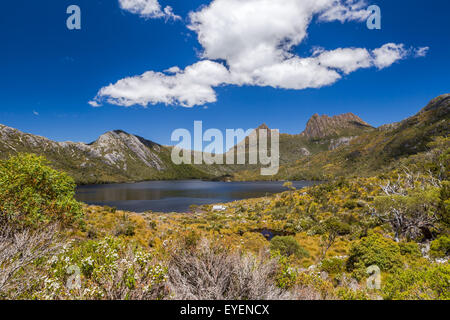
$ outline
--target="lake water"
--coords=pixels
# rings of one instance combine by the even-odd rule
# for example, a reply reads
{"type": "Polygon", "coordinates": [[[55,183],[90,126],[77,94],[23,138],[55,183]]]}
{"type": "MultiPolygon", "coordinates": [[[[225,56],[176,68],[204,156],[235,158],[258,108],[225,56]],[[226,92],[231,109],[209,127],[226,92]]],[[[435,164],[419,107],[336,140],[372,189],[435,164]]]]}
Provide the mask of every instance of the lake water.
{"type": "MultiPolygon", "coordinates": [[[[157,212],[189,212],[189,206],[193,204],[197,205],[230,202],[232,201],[250,198],[262,197],[271,194],[278,193],[288,190],[283,186],[283,182],[218,182],[194,180],[187,181],[154,181],[126,184],[91,185],[78,187],[76,198],[80,201],[90,204],[97,205],[105,205],[115,207],[121,210],[140,212],[151,210],[157,212]]],[[[315,182],[307,181],[297,181],[292,183],[297,189],[315,184],[315,182]]]]}

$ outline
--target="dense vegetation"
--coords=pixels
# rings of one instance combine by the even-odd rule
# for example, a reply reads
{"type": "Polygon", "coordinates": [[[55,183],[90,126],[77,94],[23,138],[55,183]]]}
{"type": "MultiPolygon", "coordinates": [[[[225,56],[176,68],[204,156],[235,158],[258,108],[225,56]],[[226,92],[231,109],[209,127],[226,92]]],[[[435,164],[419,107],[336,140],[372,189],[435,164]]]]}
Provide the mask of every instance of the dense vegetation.
{"type": "MultiPolygon", "coordinates": [[[[445,95],[434,100],[416,116],[388,128],[370,130],[348,146],[314,154],[284,167],[280,174],[299,177],[306,173],[329,179],[326,183],[298,190],[287,181],[285,193],[224,204],[226,211],[214,211],[212,205],[192,206],[191,213],[164,214],[152,212],[138,214],[107,207],[87,206],[74,200],[75,183],[71,177],[52,168],[44,158],[30,154],[22,154],[0,161],[0,299],[428,299],[450,299],[450,143],[448,121],[450,95],[445,95]]],[[[305,137],[285,137],[292,142],[305,137]]],[[[254,174],[249,170],[240,175],[250,177],[254,174]]],[[[191,167],[179,175],[192,173],[191,167]]],[[[212,169],[222,173],[220,166],[212,169]]]]}
{"type": "MultiPolygon", "coordinates": [[[[282,166],[277,176],[267,178],[279,180],[328,180],[338,177],[371,176],[413,165],[422,171],[435,170],[439,168],[428,168],[424,165],[432,165],[436,163],[432,158],[436,156],[435,151],[439,153],[449,144],[450,126],[450,94],[445,94],[434,99],[417,114],[401,122],[383,126],[374,130],[362,132],[347,145],[342,145],[334,150],[328,150],[329,139],[309,140],[308,148],[312,151],[310,156],[302,156],[286,163],[282,161],[282,166]],[[322,147],[322,149],[312,148],[311,143],[322,147]]],[[[248,170],[234,174],[236,180],[249,180],[258,179],[259,170],[248,170]]],[[[292,144],[287,150],[283,150],[283,144],[280,138],[280,152],[282,157],[291,150],[297,150],[292,144]]],[[[300,136],[295,136],[289,140],[299,142],[300,136]]]]}
{"type": "Polygon", "coordinates": [[[449,165],[448,150],[442,150],[434,165],[442,169],[439,174],[414,172],[405,169],[367,178],[341,179],[296,191],[289,183],[287,192],[266,198],[238,201],[228,204],[225,212],[214,212],[211,206],[194,207],[191,214],[161,214],[150,212],[140,215],[111,208],[80,205],[73,198],[75,184],[71,178],[48,167],[44,159],[31,155],[20,155],[0,163],[1,224],[0,229],[0,297],[6,299],[381,299],[450,299],[449,230],[449,165]],[[369,286],[373,280],[367,269],[380,270],[380,287],[369,286]],[[262,235],[269,231],[276,236],[269,240],[262,235]]]}
{"type": "Polygon", "coordinates": [[[11,225],[21,225],[34,227],[56,221],[66,224],[81,220],[82,214],[81,204],[74,200],[75,190],[75,184],[72,178],[65,174],[50,168],[47,161],[44,158],[29,154],[22,154],[0,162],[0,211],[2,214],[1,218],[11,225]]]}

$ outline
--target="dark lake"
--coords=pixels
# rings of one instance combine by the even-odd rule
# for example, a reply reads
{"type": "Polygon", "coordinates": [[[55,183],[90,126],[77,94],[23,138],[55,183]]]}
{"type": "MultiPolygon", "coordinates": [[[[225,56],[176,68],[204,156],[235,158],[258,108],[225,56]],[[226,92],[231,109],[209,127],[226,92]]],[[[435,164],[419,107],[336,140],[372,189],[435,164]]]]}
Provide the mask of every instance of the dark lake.
{"type": "MultiPolygon", "coordinates": [[[[97,205],[105,205],[115,207],[121,210],[140,212],[151,210],[157,212],[189,212],[189,206],[193,204],[197,205],[208,204],[221,203],[250,198],[262,197],[271,194],[278,193],[288,190],[283,186],[283,182],[218,182],[195,180],[187,181],[154,181],[126,184],[90,185],[78,187],[76,198],[80,201],[90,204],[97,205]]],[[[317,182],[305,181],[297,181],[292,183],[297,189],[315,184],[317,182]]]]}

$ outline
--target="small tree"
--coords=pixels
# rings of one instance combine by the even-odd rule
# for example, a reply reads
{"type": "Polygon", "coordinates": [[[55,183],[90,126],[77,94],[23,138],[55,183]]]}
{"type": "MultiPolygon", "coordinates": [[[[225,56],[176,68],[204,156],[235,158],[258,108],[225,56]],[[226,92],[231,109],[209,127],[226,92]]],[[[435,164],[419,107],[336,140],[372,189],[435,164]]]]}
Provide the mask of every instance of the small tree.
{"type": "Polygon", "coordinates": [[[439,213],[441,182],[430,175],[413,174],[405,170],[404,174],[398,176],[397,181],[389,181],[385,184],[380,186],[385,195],[380,196],[375,199],[375,206],[372,213],[383,222],[389,223],[395,233],[395,238],[397,242],[402,238],[417,239],[422,236],[426,239],[431,239],[433,229],[436,229],[437,222],[442,219],[439,213]]]}
{"type": "Polygon", "coordinates": [[[298,258],[308,257],[309,253],[300,245],[294,237],[290,236],[277,236],[272,239],[270,244],[270,248],[272,252],[278,252],[284,256],[289,257],[293,255],[298,258]]]}
{"type": "Polygon", "coordinates": [[[322,252],[321,259],[325,258],[328,251],[335,242],[339,235],[344,235],[349,234],[351,230],[350,225],[346,224],[347,223],[342,222],[335,218],[328,218],[323,224],[322,222],[321,228],[323,232],[321,239],[321,244],[322,252]]]}

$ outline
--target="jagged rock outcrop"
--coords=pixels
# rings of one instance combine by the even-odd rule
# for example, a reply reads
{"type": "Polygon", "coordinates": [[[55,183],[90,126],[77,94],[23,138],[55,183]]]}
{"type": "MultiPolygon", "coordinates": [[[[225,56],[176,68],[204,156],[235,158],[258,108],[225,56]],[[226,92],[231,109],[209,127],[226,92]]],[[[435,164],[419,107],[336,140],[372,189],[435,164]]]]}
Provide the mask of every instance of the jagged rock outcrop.
{"type": "Polygon", "coordinates": [[[446,115],[450,112],[450,94],[444,94],[430,101],[427,106],[420,111],[419,114],[421,114],[425,113],[429,111],[439,111],[439,116],[446,115]]]}
{"type": "Polygon", "coordinates": [[[331,139],[330,143],[329,150],[334,150],[340,147],[341,146],[348,146],[352,140],[356,138],[357,137],[340,137],[342,138],[332,139],[331,139]]]}
{"type": "MultiPolygon", "coordinates": [[[[428,150],[435,137],[445,137],[449,136],[450,94],[445,94],[434,99],[416,115],[397,123],[383,126],[376,130],[357,116],[351,113],[331,117],[315,115],[309,120],[304,132],[296,135],[280,134],[279,146],[280,156],[280,164],[285,167],[285,175],[280,178],[291,179],[322,178],[326,175],[349,174],[355,171],[368,172],[392,164],[394,160],[428,150]]],[[[21,152],[32,153],[45,156],[56,169],[67,172],[79,183],[93,183],[126,182],[161,179],[197,179],[224,176],[239,177],[239,172],[244,172],[245,180],[255,172],[259,172],[260,165],[175,165],[171,160],[171,148],[119,130],[107,132],[92,143],[56,142],[40,136],[25,133],[0,124],[0,160],[21,152]]],[[[237,145],[245,146],[246,163],[249,163],[251,139],[247,137],[237,145]]],[[[267,125],[263,124],[254,130],[269,129],[267,125]]],[[[238,150],[236,145],[227,152],[238,150]]],[[[238,154],[233,152],[237,159],[238,154]]],[[[268,134],[270,142],[270,129],[268,134]]]]}
{"type": "Polygon", "coordinates": [[[313,115],[308,122],[306,128],[301,134],[311,139],[320,139],[328,137],[339,136],[348,133],[355,133],[372,129],[374,128],[360,118],[352,113],[347,113],[340,115],[330,117],[326,115],[320,116],[317,114],[313,115]]]}
{"type": "Polygon", "coordinates": [[[311,153],[308,149],[303,147],[304,148],[300,148],[300,154],[304,156],[310,156],[311,154],[311,153]]]}
{"type": "Polygon", "coordinates": [[[100,138],[89,146],[101,155],[109,164],[121,167],[126,171],[127,163],[128,161],[141,162],[147,166],[162,172],[165,168],[163,161],[158,156],[156,150],[153,150],[154,147],[159,147],[157,144],[139,137],[132,135],[120,130],[108,132],[99,137],[100,138]]]}

